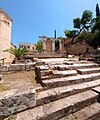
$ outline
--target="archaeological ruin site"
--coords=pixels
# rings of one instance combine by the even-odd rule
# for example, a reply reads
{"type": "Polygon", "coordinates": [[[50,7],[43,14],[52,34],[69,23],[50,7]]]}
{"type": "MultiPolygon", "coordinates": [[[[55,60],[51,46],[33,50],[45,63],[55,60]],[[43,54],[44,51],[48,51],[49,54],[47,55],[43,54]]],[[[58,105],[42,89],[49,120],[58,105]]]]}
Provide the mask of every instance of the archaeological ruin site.
{"type": "Polygon", "coordinates": [[[33,44],[20,43],[20,47],[18,48],[12,44],[11,38],[12,26],[12,19],[4,10],[0,9],[0,120],[100,120],[100,49],[95,49],[90,46],[84,41],[78,41],[76,37],[73,44],[72,42],[73,38],[65,38],[56,36],[56,30],[54,33],[54,37],[40,36],[43,46],[42,50],[38,51],[36,50],[36,46],[33,44]],[[12,52],[8,50],[25,50],[23,56],[12,55],[12,52]]]}

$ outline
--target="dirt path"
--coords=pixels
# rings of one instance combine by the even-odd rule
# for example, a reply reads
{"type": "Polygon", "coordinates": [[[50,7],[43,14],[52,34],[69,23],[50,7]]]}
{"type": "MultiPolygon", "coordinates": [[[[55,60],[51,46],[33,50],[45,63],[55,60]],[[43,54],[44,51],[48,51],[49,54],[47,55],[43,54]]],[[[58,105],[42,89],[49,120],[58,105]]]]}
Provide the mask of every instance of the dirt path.
{"type": "Polygon", "coordinates": [[[20,72],[11,74],[7,74],[3,75],[2,80],[0,87],[0,91],[2,91],[8,89],[14,89],[27,86],[33,86],[34,88],[38,86],[40,86],[36,84],[35,79],[35,75],[34,71],[28,71],[26,72],[20,72]]]}

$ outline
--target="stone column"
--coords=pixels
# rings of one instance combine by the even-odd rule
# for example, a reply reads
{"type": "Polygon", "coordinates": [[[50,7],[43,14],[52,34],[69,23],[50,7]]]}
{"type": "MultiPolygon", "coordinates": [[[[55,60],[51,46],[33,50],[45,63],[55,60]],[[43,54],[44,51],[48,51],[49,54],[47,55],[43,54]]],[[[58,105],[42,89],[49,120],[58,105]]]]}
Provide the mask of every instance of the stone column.
{"type": "Polygon", "coordinates": [[[52,51],[55,51],[55,41],[52,40],[52,51]]]}
{"type": "Polygon", "coordinates": [[[45,52],[46,48],[46,43],[45,42],[47,41],[43,40],[43,49],[45,52]]]}
{"type": "Polygon", "coordinates": [[[60,48],[59,48],[61,52],[62,50],[62,43],[60,39],[59,42],[60,48]]]}

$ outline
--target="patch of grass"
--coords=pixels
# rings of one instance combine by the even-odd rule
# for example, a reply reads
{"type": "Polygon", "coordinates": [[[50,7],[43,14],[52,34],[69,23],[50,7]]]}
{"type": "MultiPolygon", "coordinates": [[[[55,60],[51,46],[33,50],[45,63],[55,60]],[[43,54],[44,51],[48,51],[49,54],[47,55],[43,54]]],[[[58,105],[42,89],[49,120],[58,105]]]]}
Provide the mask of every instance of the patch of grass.
{"type": "Polygon", "coordinates": [[[16,120],[16,115],[11,115],[5,120],[16,120]]]}
{"type": "Polygon", "coordinates": [[[5,91],[10,89],[4,84],[0,84],[0,92],[5,91]]]}

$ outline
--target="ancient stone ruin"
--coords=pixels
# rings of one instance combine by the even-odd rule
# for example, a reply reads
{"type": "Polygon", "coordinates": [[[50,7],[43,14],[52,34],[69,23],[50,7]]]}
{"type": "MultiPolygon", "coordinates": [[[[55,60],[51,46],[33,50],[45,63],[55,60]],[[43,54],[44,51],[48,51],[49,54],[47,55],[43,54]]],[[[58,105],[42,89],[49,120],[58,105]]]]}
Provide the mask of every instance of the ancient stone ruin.
{"type": "Polygon", "coordinates": [[[34,88],[23,90],[18,89],[20,90],[11,91],[12,95],[7,94],[7,92],[6,92],[2,94],[0,92],[0,103],[4,104],[1,106],[0,117],[6,117],[11,114],[15,115],[16,120],[99,120],[100,116],[100,65],[96,63],[84,61],[79,61],[78,58],[70,58],[62,59],[64,58],[60,59],[42,59],[37,61],[36,64],[35,68],[36,76],[36,80],[38,84],[41,84],[41,87],[34,88]],[[8,102],[10,107],[9,110],[8,108],[6,113],[2,111],[6,109],[3,107],[6,102],[8,102]],[[12,104],[14,101],[14,107],[12,104]],[[3,97],[6,96],[8,97],[3,97]]]}

